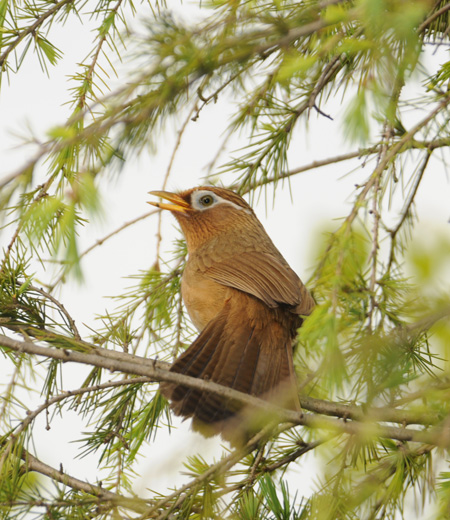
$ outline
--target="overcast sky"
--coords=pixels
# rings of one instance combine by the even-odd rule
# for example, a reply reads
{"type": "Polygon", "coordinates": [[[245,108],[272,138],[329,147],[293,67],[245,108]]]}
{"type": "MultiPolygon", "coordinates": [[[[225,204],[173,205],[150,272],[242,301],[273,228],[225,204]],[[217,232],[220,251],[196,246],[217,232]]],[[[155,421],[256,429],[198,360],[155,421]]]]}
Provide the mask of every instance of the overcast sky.
{"type": "MultiPolygon", "coordinates": [[[[3,81],[0,94],[0,178],[11,173],[32,156],[32,148],[20,145],[31,134],[43,141],[51,126],[64,122],[70,108],[63,104],[70,98],[69,89],[75,84],[68,78],[94,45],[92,27],[84,27],[73,18],[64,29],[55,31],[50,40],[65,53],[58,66],[49,68],[50,79],[41,69],[31,50],[19,74],[3,81]]],[[[329,229],[338,224],[336,220],[346,215],[353,200],[353,185],[368,177],[372,164],[347,176],[348,166],[335,166],[314,170],[292,178],[291,187],[296,203],[291,203],[288,188],[273,206],[270,192],[266,202],[263,196],[255,206],[258,215],[279,249],[302,279],[307,279],[314,264],[318,236],[325,228],[329,229]]],[[[66,307],[85,332],[81,324],[95,327],[95,316],[114,306],[106,297],[117,294],[131,283],[125,277],[138,271],[148,269],[155,259],[155,218],[145,220],[122,236],[118,236],[97,249],[83,261],[84,284],[70,282],[60,295],[66,307]]],[[[88,228],[80,237],[83,247],[87,247],[112,230],[149,210],[147,192],[161,187],[181,120],[167,127],[154,154],[145,153],[126,164],[121,174],[101,192],[106,216],[88,228]]],[[[168,189],[188,188],[202,183],[208,165],[214,156],[223,137],[234,100],[221,99],[218,103],[207,107],[196,123],[192,123],[183,140],[168,185],[168,189]]],[[[312,114],[307,128],[301,124],[295,135],[290,158],[290,168],[356,149],[342,138],[341,120],[344,108],[340,98],[329,104],[334,121],[312,114]]],[[[427,175],[418,199],[419,231],[426,233],[439,228],[448,233],[448,222],[450,215],[450,185],[444,166],[435,159],[433,176],[427,175]]],[[[47,433],[42,423],[40,454],[45,461],[56,466],[63,462],[64,468],[75,476],[95,475],[95,466],[87,459],[74,461],[73,457],[79,446],[60,441],[79,434],[66,420],[55,423],[47,433]],[[55,450],[59,442],[62,449],[55,450]]],[[[159,443],[151,447],[147,456],[152,463],[142,462],[143,485],[153,488],[174,484],[173,475],[166,482],[160,479],[167,465],[167,453],[160,448],[165,439],[159,439],[159,443]]],[[[206,443],[193,435],[193,446],[184,440],[188,428],[186,424],[182,429],[173,432],[169,451],[180,461],[183,453],[201,450],[203,455],[212,457],[206,446],[218,446],[218,439],[206,443]]],[[[164,249],[170,252],[172,240],[176,234],[174,221],[169,214],[164,216],[164,249]]],[[[236,148],[247,145],[246,136],[235,136],[232,143],[236,148]]],[[[433,57],[430,53],[426,61],[431,66],[444,59],[443,52],[433,57]]],[[[73,384],[78,386],[82,369],[77,367],[73,369],[73,384]]],[[[302,472],[302,493],[311,484],[302,472]]],[[[5,232],[1,237],[3,248],[11,236],[5,232]]],[[[145,5],[138,5],[144,16],[149,10],[145,5]]],[[[76,414],[69,414],[70,420],[77,424],[76,414]]],[[[397,199],[393,209],[399,208],[397,199]]],[[[354,167],[362,162],[355,160],[354,167]]]]}

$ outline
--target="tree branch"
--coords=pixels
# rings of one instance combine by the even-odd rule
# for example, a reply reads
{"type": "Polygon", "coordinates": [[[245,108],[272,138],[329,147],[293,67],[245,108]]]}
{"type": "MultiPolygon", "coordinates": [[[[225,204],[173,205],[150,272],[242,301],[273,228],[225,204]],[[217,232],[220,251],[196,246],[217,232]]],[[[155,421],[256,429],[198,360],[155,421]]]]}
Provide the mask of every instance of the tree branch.
{"type": "MultiPolygon", "coordinates": [[[[94,249],[97,247],[101,246],[108,240],[121,232],[125,229],[131,226],[140,221],[145,219],[158,212],[158,210],[151,210],[129,221],[124,222],[123,224],[109,233],[103,237],[95,241],[95,243],[90,246],[81,253],[80,252],[79,258],[80,260],[94,249]]],[[[65,275],[64,270],[49,287],[49,291],[53,291],[58,284],[64,279],[65,275]]]]}
{"type": "Polygon", "coordinates": [[[431,15],[418,27],[417,31],[419,34],[423,32],[426,28],[429,25],[436,19],[440,16],[446,12],[450,10],[450,4],[448,3],[443,6],[443,7],[436,11],[431,15]]]}
{"type": "Polygon", "coordinates": [[[178,498],[169,510],[165,509],[163,513],[157,517],[160,520],[167,518],[168,514],[175,509],[180,507],[185,500],[190,496],[190,490],[195,487],[219,474],[223,473],[240,461],[244,456],[250,453],[259,445],[261,441],[271,433],[273,429],[273,425],[269,425],[262,430],[251,439],[247,443],[243,448],[239,448],[215,464],[210,466],[207,471],[202,474],[183,486],[175,492],[161,500],[153,507],[146,512],[148,516],[168,505],[172,499],[178,498]]]}
{"type": "MultiPolygon", "coordinates": [[[[286,410],[258,398],[212,382],[168,371],[162,367],[160,362],[149,360],[145,364],[141,363],[137,357],[119,353],[120,358],[106,357],[99,354],[98,350],[94,353],[87,353],[39,346],[29,341],[18,341],[0,334],[0,345],[17,352],[24,352],[65,362],[70,361],[104,368],[115,371],[149,377],[154,381],[164,381],[188,386],[203,391],[211,392],[246,406],[250,409],[258,409],[283,421],[306,426],[315,429],[324,429],[338,434],[367,435],[389,438],[405,441],[422,442],[446,448],[450,447],[450,432],[445,428],[435,427],[431,430],[425,431],[414,429],[391,427],[370,422],[370,413],[358,416],[359,421],[344,421],[286,410]]],[[[349,409],[339,410],[337,405],[333,404],[327,407],[329,414],[346,411],[343,417],[348,417],[349,409]]],[[[309,401],[311,407],[318,402],[309,401]]],[[[390,419],[379,419],[384,422],[390,419]]],[[[396,422],[401,422],[398,417],[396,422]]]]}
{"type": "Polygon", "coordinates": [[[19,44],[25,37],[29,35],[34,33],[48,18],[56,13],[63,7],[68,4],[76,2],[74,0],[62,0],[38,17],[34,23],[23,30],[19,32],[18,36],[16,38],[6,49],[0,56],[0,69],[2,68],[5,62],[9,55],[19,44]]]}
{"type": "Polygon", "coordinates": [[[46,464],[35,457],[30,453],[22,448],[21,457],[25,463],[27,471],[35,471],[65,485],[70,487],[75,490],[82,491],[90,495],[97,497],[99,501],[111,503],[111,507],[124,507],[138,513],[145,513],[148,509],[148,502],[139,498],[131,498],[125,497],[107,490],[98,485],[94,485],[71,476],[64,472],[46,464]]]}
{"type": "Polygon", "coordinates": [[[426,152],[425,157],[419,170],[412,190],[401,212],[401,217],[395,228],[388,230],[391,240],[391,244],[389,257],[388,264],[388,271],[393,264],[395,255],[395,240],[396,236],[402,227],[405,221],[410,213],[411,206],[413,205],[418,189],[422,180],[432,154],[431,150],[426,152]]]}
{"type": "MultiPolygon", "coordinates": [[[[244,194],[254,190],[259,187],[281,180],[291,177],[298,174],[325,166],[338,163],[379,153],[383,143],[367,148],[316,161],[307,164],[282,173],[275,177],[265,177],[250,184],[243,192],[244,194]]],[[[424,141],[413,139],[409,142],[409,146],[406,146],[397,153],[402,153],[412,149],[427,149],[431,151],[436,149],[450,146],[450,138],[441,138],[428,141],[424,141]]],[[[233,185],[230,189],[238,189],[238,185],[233,185]]]]}

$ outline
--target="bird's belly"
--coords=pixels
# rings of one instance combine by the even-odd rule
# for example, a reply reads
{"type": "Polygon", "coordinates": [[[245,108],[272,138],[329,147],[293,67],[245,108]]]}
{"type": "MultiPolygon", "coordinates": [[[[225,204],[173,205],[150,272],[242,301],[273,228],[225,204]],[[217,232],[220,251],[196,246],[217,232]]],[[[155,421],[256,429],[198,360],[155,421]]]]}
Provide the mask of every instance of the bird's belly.
{"type": "Polygon", "coordinates": [[[183,300],[190,317],[196,328],[200,331],[206,326],[209,321],[217,316],[223,308],[225,302],[229,296],[230,288],[224,286],[202,275],[192,276],[187,269],[182,277],[181,290],[183,300]]]}

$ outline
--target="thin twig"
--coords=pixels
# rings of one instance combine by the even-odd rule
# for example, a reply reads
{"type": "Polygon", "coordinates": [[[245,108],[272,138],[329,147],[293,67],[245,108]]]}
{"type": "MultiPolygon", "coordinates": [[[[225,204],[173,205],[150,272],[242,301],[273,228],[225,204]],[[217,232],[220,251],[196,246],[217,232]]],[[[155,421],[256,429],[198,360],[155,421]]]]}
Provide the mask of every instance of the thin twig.
{"type": "Polygon", "coordinates": [[[446,3],[442,8],[435,12],[431,15],[419,26],[417,30],[418,34],[422,33],[429,24],[430,24],[437,18],[446,12],[450,10],[450,3],[446,3]]]}
{"type": "MultiPolygon", "coordinates": [[[[286,172],[283,172],[275,177],[265,177],[249,185],[243,192],[245,194],[267,184],[293,176],[307,171],[357,158],[378,154],[382,145],[381,143],[372,147],[355,151],[321,160],[314,161],[306,165],[292,169],[286,172]]],[[[431,151],[440,148],[450,146],[450,138],[443,138],[429,141],[423,141],[412,139],[410,143],[412,149],[427,149],[431,151]]],[[[401,153],[410,149],[406,147],[397,153],[401,153]]],[[[237,189],[238,185],[233,185],[231,189],[237,189]]]]}
{"type": "Polygon", "coordinates": [[[22,362],[20,359],[16,365],[15,365],[13,374],[2,397],[2,403],[0,409],[0,421],[7,416],[6,412],[8,405],[11,405],[12,401],[13,390],[16,384],[18,376],[22,367],[22,362]]]}
{"type": "Polygon", "coordinates": [[[65,316],[72,331],[76,340],[81,340],[81,336],[77,328],[74,320],[71,316],[66,309],[63,304],[50,294],[42,289],[30,284],[29,289],[34,291],[40,294],[52,302],[61,312],[65,316]]]}
{"type": "Polygon", "coordinates": [[[394,229],[389,230],[391,241],[391,245],[389,259],[387,268],[388,272],[393,264],[395,255],[395,240],[398,233],[402,227],[410,212],[411,207],[413,204],[419,187],[422,180],[429,161],[431,157],[432,151],[427,151],[421,166],[419,170],[412,190],[401,212],[401,217],[394,229]]]}
{"type": "MultiPolygon", "coordinates": [[[[92,57],[92,60],[88,68],[83,81],[89,85],[91,85],[95,67],[98,61],[100,54],[102,48],[104,43],[107,39],[107,32],[101,36],[94,53],[92,57]]],[[[78,109],[84,109],[86,102],[86,94],[87,90],[83,90],[83,92],[78,101],[77,106],[78,109]]],[[[108,12],[108,17],[113,12],[115,16],[124,0],[118,0],[115,6],[108,12]]]]}
{"type": "MultiPolygon", "coordinates": [[[[175,158],[180,145],[181,145],[182,138],[187,127],[187,126],[192,119],[192,115],[196,109],[196,103],[191,108],[179,131],[178,132],[176,141],[173,149],[171,155],[167,169],[164,178],[162,185],[161,190],[165,190],[170,176],[175,158]]],[[[158,221],[156,239],[157,239],[156,246],[156,252],[155,267],[159,267],[160,250],[162,242],[161,225],[162,227],[162,213],[163,212],[159,211],[158,216],[158,221]]]]}
{"type": "MultiPolygon", "coordinates": [[[[158,212],[160,210],[151,210],[129,221],[127,221],[117,228],[105,236],[99,239],[80,254],[79,257],[80,260],[89,253],[96,248],[103,245],[107,241],[127,228],[137,223],[138,222],[147,218],[158,212]]],[[[64,277],[64,273],[63,273],[57,277],[57,278],[49,287],[49,292],[53,291],[58,284],[62,281],[64,277]]]]}
{"type": "Polygon", "coordinates": [[[38,17],[34,23],[22,31],[20,31],[18,35],[5,50],[0,56],[0,69],[2,68],[8,56],[19,44],[25,37],[31,34],[34,34],[39,27],[50,17],[59,11],[63,7],[68,4],[76,2],[74,0],[62,0],[38,17]]]}
{"type": "Polygon", "coordinates": [[[175,509],[181,506],[184,500],[190,496],[190,490],[219,474],[224,473],[242,459],[246,455],[254,450],[260,443],[273,429],[273,425],[270,425],[251,438],[243,448],[238,448],[230,454],[215,464],[210,466],[204,473],[183,486],[175,492],[161,500],[153,507],[147,511],[148,515],[159,510],[169,504],[171,500],[178,498],[169,510],[164,511],[157,519],[162,520],[166,518],[169,513],[175,509]]]}
{"type": "Polygon", "coordinates": [[[212,99],[217,100],[219,93],[250,68],[251,64],[250,63],[245,65],[235,73],[230,76],[228,80],[227,80],[211,94],[205,98],[202,93],[203,84],[197,89],[197,93],[199,98],[202,102],[201,108],[196,108],[196,114],[191,120],[195,122],[199,117],[200,113],[203,109],[212,99]]]}
{"type": "MultiPolygon", "coordinates": [[[[379,242],[380,210],[380,199],[379,195],[382,170],[376,178],[373,189],[372,206],[370,213],[373,215],[372,242],[372,247],[369,256],[369,262],[371,263],[369,285],[370,304],[367,316],[367,330],[372,333],[373,316],[377,303],[375,293],[376,288],[379,242]]],[[[392,138],[391,125],[386,121],[384,125],[383,136],[382,135],[383,141],[378,158],[378,164],[383,159],[387,152],[389,140],[392,138]]]]}
{"type": "Polygon", "coordinates": [[[21,458],[25,461],[27,471],[34,471],[47,476],[53,480],[61,483],[74,489],[96,497],[102,502],[110,502],[113,507],[124,507],[137,513],[141,514],[148,510],[148,501],[136,497],[130,498],[122,496],[105,489],[100,486],[86,482],[71,476],[65,472],[57,469],[41,461],[22,447],[21,454],[21,458]]]}
{"type": "Polygon", "coordinates": [[[264,467],[264,472],[272,472],[292,462],[305,454],[310,451],[321,445],[326,441],[322,440],[319,440],[306,443],[293,452],[279,460],[271,464],[264,467]]]}
{"type": "Polygon", "coordinates": [[[293,129],[295,123],[306,110],[311,110],[314,106],[320,115],[324,115],[316,105],[317,98],[325,87],[335,76],[340,69],[344,67],[344,63],[338,55],[331,60],[324,69],[306,100],[295,110],[292,117],[290,118],[285,126],[284,131],[288,133],[293,129]]]}

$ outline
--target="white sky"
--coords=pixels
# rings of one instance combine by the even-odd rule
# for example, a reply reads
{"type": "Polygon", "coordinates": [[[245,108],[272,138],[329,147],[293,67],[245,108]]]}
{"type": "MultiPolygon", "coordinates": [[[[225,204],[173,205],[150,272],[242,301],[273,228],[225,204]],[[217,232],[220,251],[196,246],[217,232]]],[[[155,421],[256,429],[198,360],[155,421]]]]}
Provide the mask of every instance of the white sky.
{"type": "MultiPolygon", "coordinates": [[[[65,53],[57,67],[50,67],[50,79],[43,73],[31,51],[19,74],[2,83],[0,95],[0,179],[18,168],[32,155],[32,150],[20,146],[22,136],[30,136],[30,128],[39,139],[45,139],[45,133],[54,125],[63,122],[69,108],[63,105],[69,98],[68,90],[74,85],[68,78],[92,47],[93,34],[73,18],[63,30],[56,30],[50,40],[65,53]]],[[[334,220],[345,216],[353,199],[353,186],[367,177],[372,166],[370,164],[344,179],[349,166],[333,166],[312,171],[293,177],[291,184],[296,204],[291,203],[288,191],[273,204],[269,194],[267,206],[262,199],[256,206],[256,210],[265,227],[282,253],[301,277],[307,279],[315,260],[314,255],[318,233],[337,224],[334,220]]],[[[66,307],[79,324],[95,326],[95,316],[114,305],[104,297],[116,294],[131,283],[123,277],[151,267],[155,253],[155,219],[143,221],[123,236],[116,237],[97,249],[83,261],[85,284],[70,283],[63,290],[61,297],[66,307]]],[[[125,222],[147,211],[148,191],[160,189],[180,123],[168,126],[153,155],[147,153],[127,163],[119,178],[101,191],[106,212],[104,221],[95,223],[80,238],[84,248],[125,222]]],[[[227,125],[231,104],[222,100],[204,109],[197,123],[192,123],[184,138],[167,189],[188,188],[201,183],[207,165],[215,154],[227,125]]],[[[176,462],[182,460],[187,452],[199,452],[210,461],[220,442],[216,439],[205,441],[199,436],[187,436],[188,425],[185,424],[168,439],[160,435],[157,444],[150,447],[140,466],[143,476],[143,487],[162,489],[175,483],[174,475],[167,475],[168,451],[176,462]]],[[[308,130],[302,125],[296,133],[290,160],[291,168],[357,148],[344,143],[339,119],[344,111],[340,98],[330,105],[333,122],[312,114],[308,130]]],[[[44,461],[57,467],[61,461],[69,474],[92,481],[96,473],[94,455],[84,459],[73,459],[78,446],[65,442],[78,437],[76,414],[70,414],[62,421],[54,421],[51,431],[45,431],[43,422],[39,421],[38,452],[44,461]]],[[[450,216],[450,184],[443,166],[436,159],[432,175],[428,174],[418,199],[418,210],[422,229],[426,234],[439,228],[448,234],[448,220],[450,216]]],[[[301,460],[297,475],[290,478],[299,485],[300,494],[307,494],[313,483],[307,472],[301,460]]],[[[164,219],[164,249],[170,252],[175,226],[169,214],[164,219]]],[[[67,376],[77,388],[83,369],[72,366],[67,376]]],[[[449,58],[441,51],[439,55],[426,57],[430,67],[449,58]]],[[[246,145],[246,136],[235,136],[235,147],[246,145]]],[[[10,235],[6,233],[0,236],[2,248],[9,241],[10,235]]],[[[137,8],[142,12],[149,12],[144,4],[137,8]]]]}

